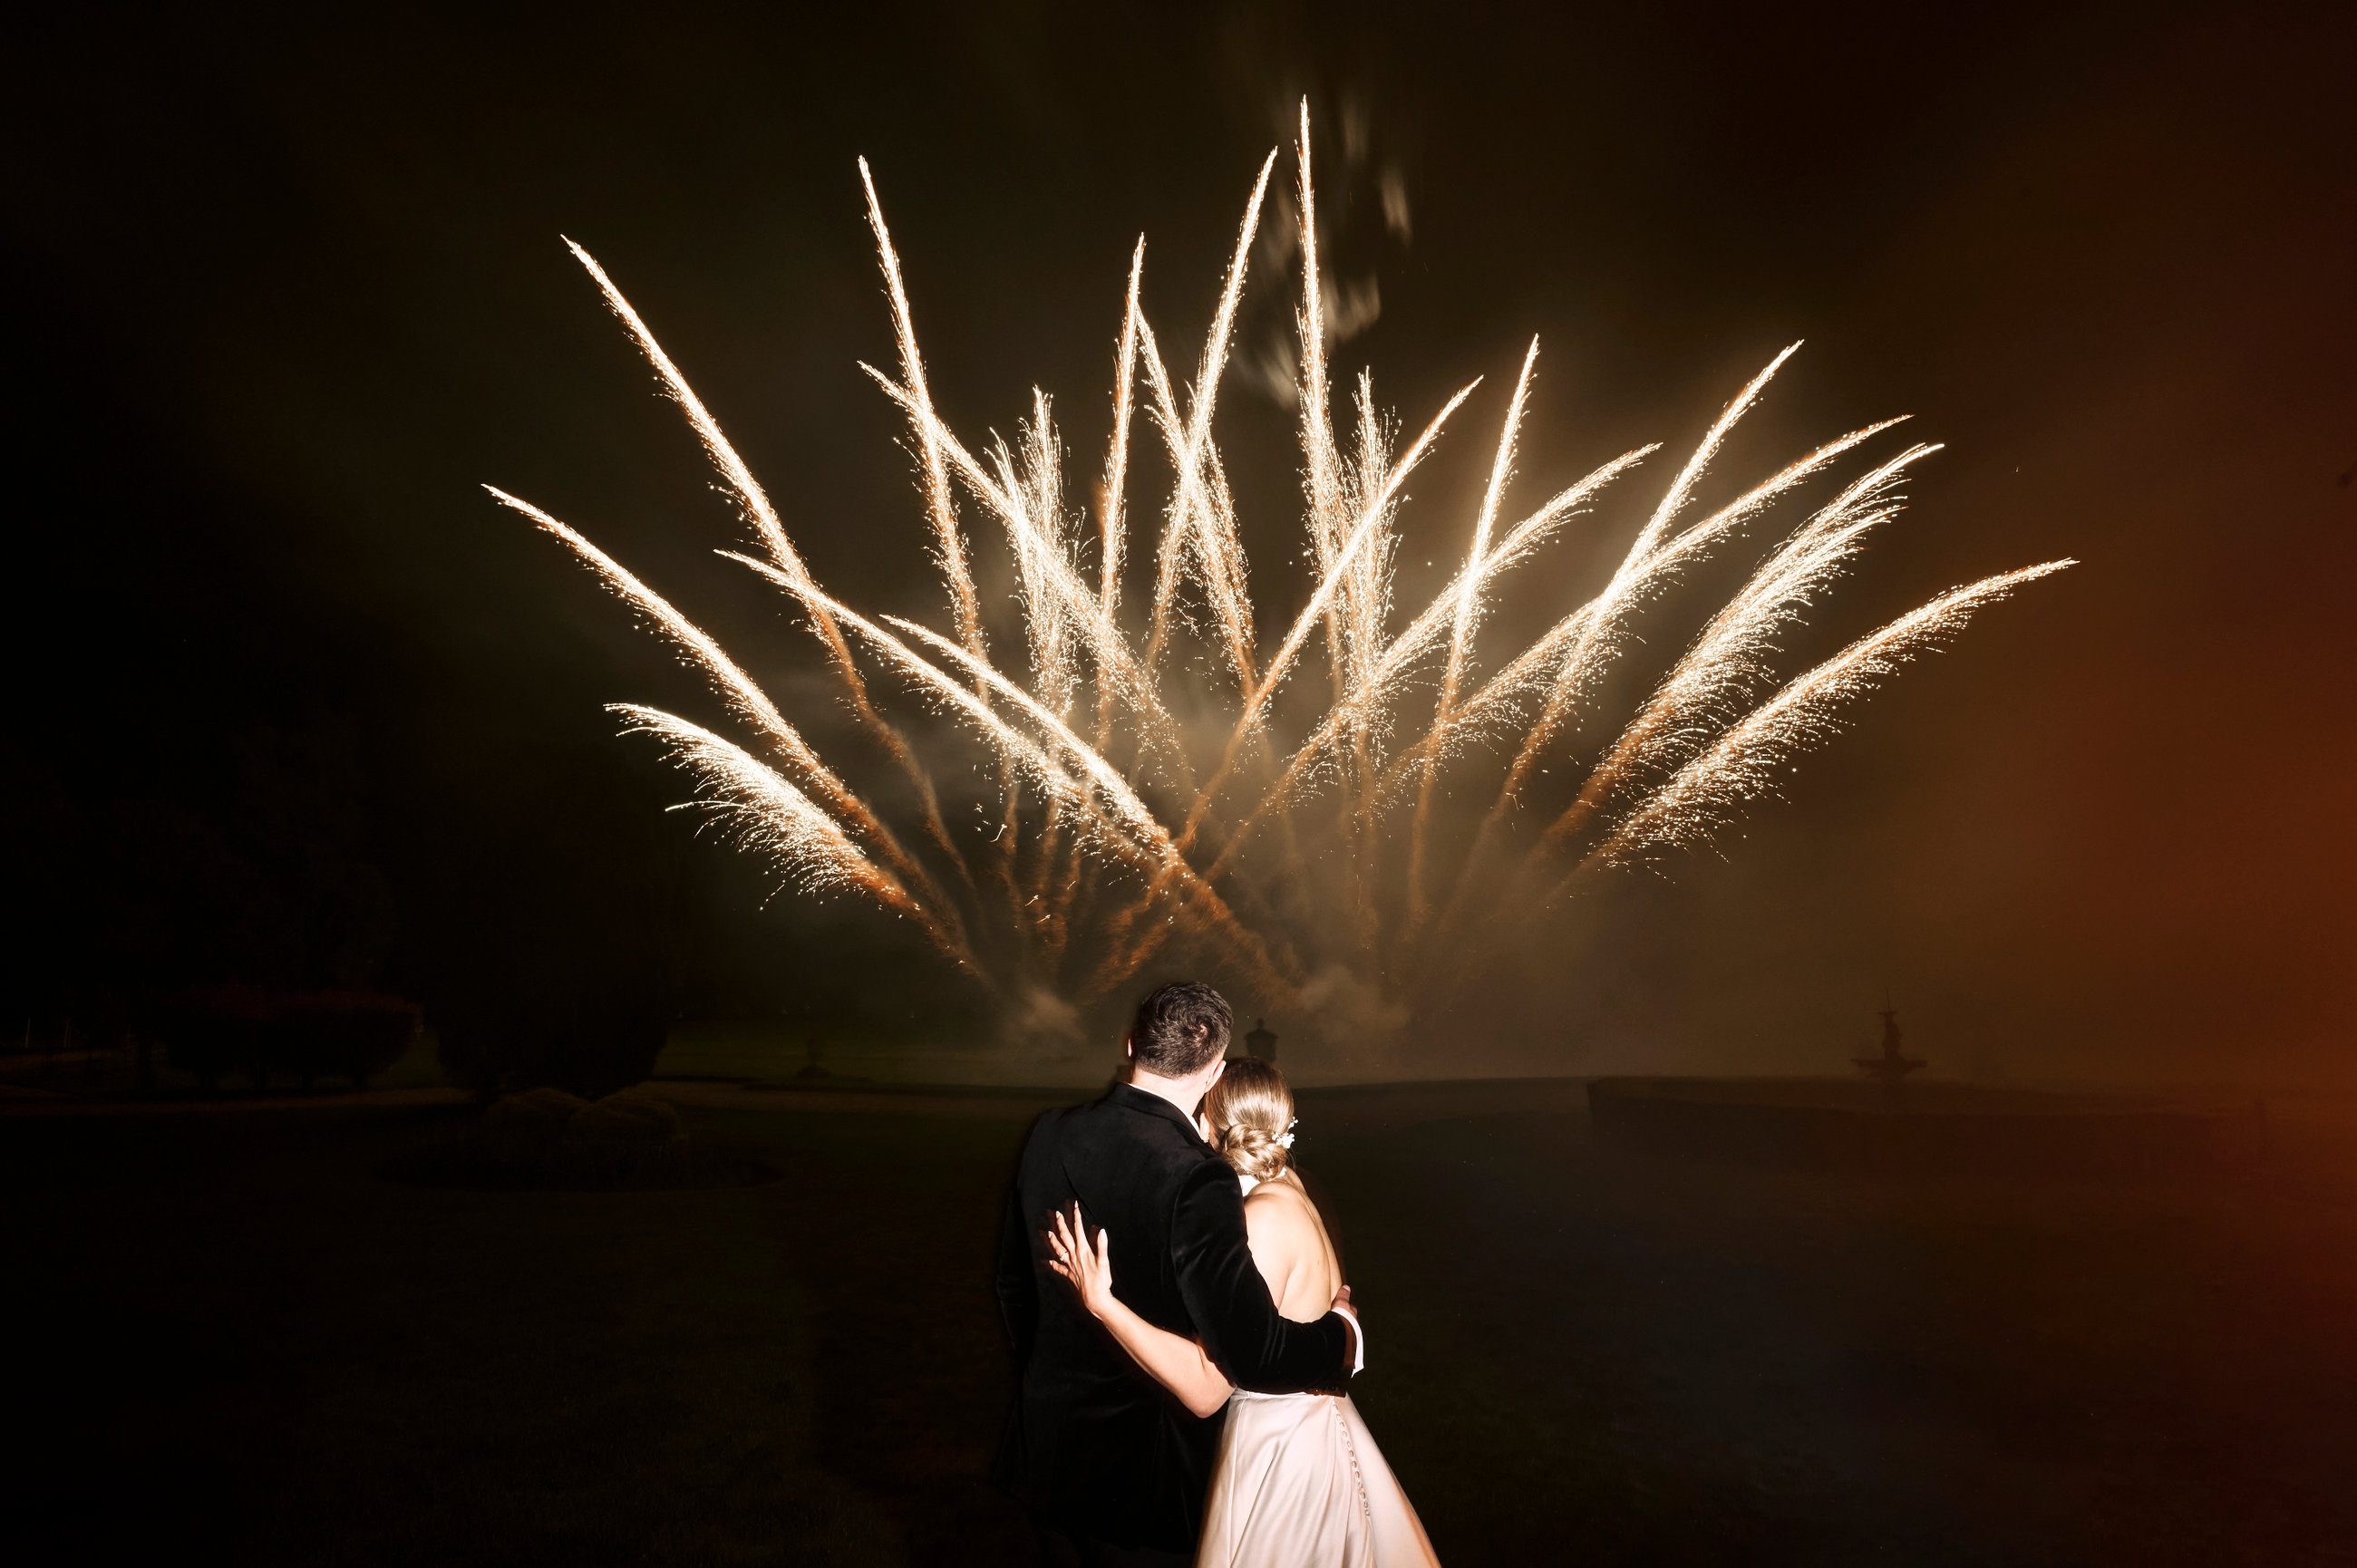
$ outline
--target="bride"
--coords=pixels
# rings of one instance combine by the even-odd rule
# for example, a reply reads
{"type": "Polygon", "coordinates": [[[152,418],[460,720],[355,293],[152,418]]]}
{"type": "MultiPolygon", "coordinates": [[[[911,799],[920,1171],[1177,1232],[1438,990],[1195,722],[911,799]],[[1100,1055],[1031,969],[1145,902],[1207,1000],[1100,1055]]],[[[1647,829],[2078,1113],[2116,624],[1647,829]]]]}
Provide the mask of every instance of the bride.
{"type": "MultiPolygon", "coordinates": [[[[1227,1410],[1196,1560],[1197,1568],[1391,1568],[1437,1563],[1417,1517],[1347,1393],[1259,1394],[1233,1388],[1195,1341],[1150,1325],[1114,1297],[1106,1233],[1086,1245],[1077,1208],[1070,1220],[1059,1213],[1049,1240],[1050,1267],[1074,1285],[1084,1305],[1135,1360],[1200,1418],[1227,1410]]],[[[1250,1251],[1280,1315],[1297,1322],[1312,1322],[1328,1311],[1341,1283],[1339,1262],[1317,1209],[1291,1167],[1293,1101],[1284,1079],[1273,1064],[1246,1058],[1230,1062],[1203,1103],[1208,1139],[1239,1175],[1250,1251]]]]}

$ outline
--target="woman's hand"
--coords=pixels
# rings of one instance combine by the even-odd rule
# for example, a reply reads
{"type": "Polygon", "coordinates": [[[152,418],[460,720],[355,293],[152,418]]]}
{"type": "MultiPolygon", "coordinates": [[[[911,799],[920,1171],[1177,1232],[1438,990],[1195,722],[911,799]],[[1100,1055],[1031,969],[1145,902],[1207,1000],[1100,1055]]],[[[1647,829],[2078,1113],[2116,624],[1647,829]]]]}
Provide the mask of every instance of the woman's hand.
{"type": "Polygon", "coordinates": [[[1059,1210],[1046,1237],[1051,1252],[1049,1267],[1073,1285],[1084,1307],[1145,1372],[1175,1394],[1196,1417],[1207,1417],[1218,1411],[1232,1393],[1232,1386],[1197,1342],[1146,1323],[1114,1295],[1108,1233],[1101,1230],[1090,1247],[1080,1206],[1076,1201],[1069,1217],[1059,1210]]]}
{"type": "Polygon", "coordinates": [[[1052,1254],[1049,1268],[1073,1284],[1086,1311],[1102,1320],[1113,1300],[1107,1230],[1098,1230],[1093,1250],[1083,1241],[1084,1227],[1078,1202],[1073,1205],[1070,1225],[1060,1210],[1054,1215],[1053,1229],[1046,1235],[1052,1254]]]}

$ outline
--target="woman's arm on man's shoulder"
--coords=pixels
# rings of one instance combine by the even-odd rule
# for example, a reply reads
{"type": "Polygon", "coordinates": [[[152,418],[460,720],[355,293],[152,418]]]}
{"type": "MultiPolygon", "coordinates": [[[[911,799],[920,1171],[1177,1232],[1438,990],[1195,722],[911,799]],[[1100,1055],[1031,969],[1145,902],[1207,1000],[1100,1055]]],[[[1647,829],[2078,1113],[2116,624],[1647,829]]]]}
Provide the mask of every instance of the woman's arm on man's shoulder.
{"type": "Polygon", "coordinates": [[[1142,1369],[1172,1392],[1196,1417],[1208,1417],[1224,1404],[1232,1388],[1196,1342],[1146,1322],[1113,1294],[1108,1230],[1100,1230],[1092,1245],[1085,1239],[1077,1203],[1071,1221],[1059,1212],[1049,1235],[1052,1269],[1073,1284],[1084,1305],[1142,1369]]]}
{"type": "Polygon", "coordinates": [[[1183,1187],[1174,1209],[1169,1237],[1180,1295],[1209,1357],[1236,1386],[1254,1391],[1278,1393],[1343,1387],[1347,1380],[1354,1331],[1331,1311],[1313,1323],[1294,1323],[1282,1317],[1250,1249],[1242,1202],[1233,1176],[1222,1165],[1207,1165],[1183,1187]]]}

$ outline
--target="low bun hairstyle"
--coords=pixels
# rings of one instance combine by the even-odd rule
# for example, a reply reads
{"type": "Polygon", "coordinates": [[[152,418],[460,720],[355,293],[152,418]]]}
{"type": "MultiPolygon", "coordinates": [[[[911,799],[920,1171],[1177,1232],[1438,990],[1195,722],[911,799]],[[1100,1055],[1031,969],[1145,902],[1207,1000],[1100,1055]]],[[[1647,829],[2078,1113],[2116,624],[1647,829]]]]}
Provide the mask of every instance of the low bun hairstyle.
{"type": "Polygon", "coordinates": [[[1240,1174],[1265,1181],[1284,1173],[1290,1165],[1290,1150],[1278,1141],[1289,1131],[1295,1116],[1293,1098],[1281,1072],[1274,1064],[1252,1058],[1231,1060],[1206,1098],[1205,1113],[1212,1129],[1214,1148],[1240,1174]]]}

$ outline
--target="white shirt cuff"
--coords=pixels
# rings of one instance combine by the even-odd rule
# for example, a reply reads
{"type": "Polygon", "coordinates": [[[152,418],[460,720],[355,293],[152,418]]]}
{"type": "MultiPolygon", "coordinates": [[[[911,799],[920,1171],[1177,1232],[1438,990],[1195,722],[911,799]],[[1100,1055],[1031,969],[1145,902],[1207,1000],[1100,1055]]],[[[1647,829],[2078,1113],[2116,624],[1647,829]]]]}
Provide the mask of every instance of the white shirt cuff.
{"type": "Polygon", "coordinates": [[[1363,1370],[1365,1363],[1364,1357],[1365,1347],[1363,1327],[1353,1308],[1348,1305],[1340,1305],[1331,1309],[1349,1319],[1353,1328],[1354,1362],[1351,1369],[1353,1375],[1363,1370]]]}

